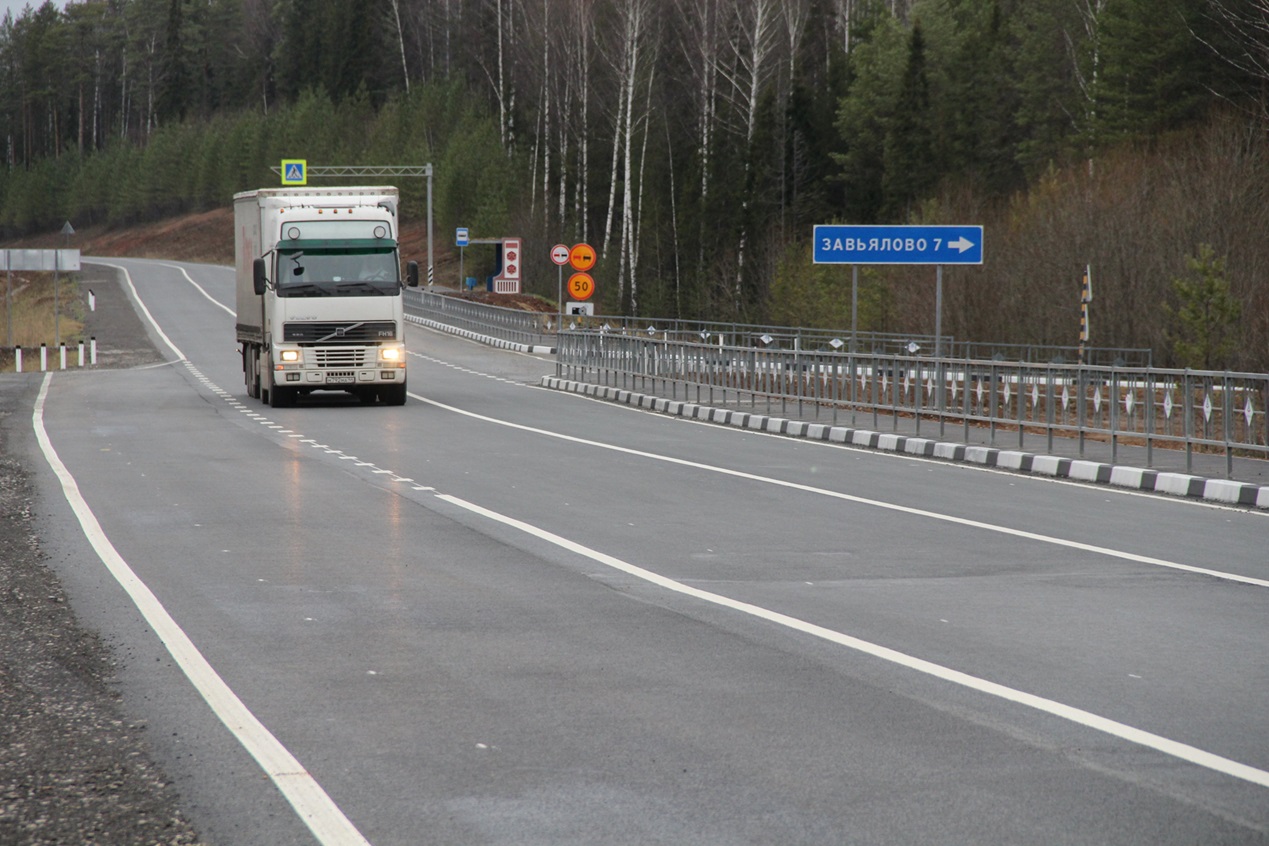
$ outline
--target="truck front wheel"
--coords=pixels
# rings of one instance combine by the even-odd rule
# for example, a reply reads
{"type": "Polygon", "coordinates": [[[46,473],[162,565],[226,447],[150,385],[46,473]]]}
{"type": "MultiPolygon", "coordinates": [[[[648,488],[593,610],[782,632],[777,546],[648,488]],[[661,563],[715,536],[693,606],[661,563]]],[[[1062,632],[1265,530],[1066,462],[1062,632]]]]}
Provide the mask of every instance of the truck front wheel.
{"type": "Polygon", "coordinates": [[[274,408],[281,408],[294,406],[299,391],[295,388],[291,388],[281,387],[274,383],[269,393],[269,405],[274,408]]]}
{"type": "Polygon", "coordinates": [[[407,396],[406,384],[393,385],[386,386],[379,389],[379,395],[381,402],[387,405],[401,406],[405,404],[407,396]]]}

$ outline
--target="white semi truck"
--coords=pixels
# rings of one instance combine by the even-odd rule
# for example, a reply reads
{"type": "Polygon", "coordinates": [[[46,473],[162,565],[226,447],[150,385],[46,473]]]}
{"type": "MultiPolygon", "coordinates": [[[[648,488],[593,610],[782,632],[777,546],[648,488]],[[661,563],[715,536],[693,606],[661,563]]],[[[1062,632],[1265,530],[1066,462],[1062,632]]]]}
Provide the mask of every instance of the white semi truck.
{"type": "MultiPolygon", "coordinates": [[[[403,296],[398,243],[398,190],[394,187],[300,187],[252,190],[235,195],[237,302],[236,331],[248,395],[276,407],[292,405],[298,397],[316,391],[347,391],[368,402],[402,405],[407,397],[403,296]]],[[[407,284],[418,286],[418,264],[407,264],[407,284]]]]}

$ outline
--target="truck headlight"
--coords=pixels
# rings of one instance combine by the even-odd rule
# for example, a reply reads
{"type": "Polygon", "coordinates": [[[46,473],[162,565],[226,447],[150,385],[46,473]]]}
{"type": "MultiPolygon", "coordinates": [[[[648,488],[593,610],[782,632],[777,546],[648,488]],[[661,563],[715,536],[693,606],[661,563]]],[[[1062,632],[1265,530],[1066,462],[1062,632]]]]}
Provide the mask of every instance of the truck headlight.
{"type": "Polygon", "coordinates": [[[381,361],[397,363],[403,359],[403,350],[399,347],[381,347],[379,353],[379,357],[381,361]]]}
{"type": "Polygon", "coordinates": [[[285,363],[298,363],[301,357],[299,350],[291,350],[289,349],[280,351],[280,360],[285,363]]]}

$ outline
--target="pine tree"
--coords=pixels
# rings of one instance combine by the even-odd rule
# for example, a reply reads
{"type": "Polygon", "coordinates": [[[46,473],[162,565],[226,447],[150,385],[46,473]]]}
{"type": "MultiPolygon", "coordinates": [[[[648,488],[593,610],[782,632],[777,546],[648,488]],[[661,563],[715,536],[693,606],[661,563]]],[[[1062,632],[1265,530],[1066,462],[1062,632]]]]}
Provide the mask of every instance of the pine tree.
{"type": "Polygon", "coordinates": [[[948,63],[946,86],[934,108],[944,129],[947,173],[966,176],[992,196],[998,196],[1017,189],[1024,180],[1016,157],[1019,134],[1015,117],[1018,111],[1019,99],[1008,41],[1008,32],[999,0],[965,0],[953,6],[958,11],[952,36],[955,41],[948,63]]]}
{"type": "Polygon", "coordinates": [[[907,62],[896,102],[894,117],[885,136],[882,218],[900,223],[907,219],[915,203],[924,197],[935,185],[940,175],[935,140],[935,131],[930,99],[930,84],[926,69],[925,42],[921,25],[918,21],[913,27],[908,42],[907,62]]]}
{"type": "Polygon", "coordinates": [[[184,119],[190,97],[190,75],[185,54],[184,35],[184,0],[169,0],[167,20],[159,62],[160,80],[158,94],[158,114],[161,122],[184,119]]]}
{"type": "Polygon", "coordinates": [[[1062,0],[1030,0],[1019,5],[1012,19],[1013,65],[1016,70],[1018,104],[1016,118],[1021,136],[1017,146],[1017,159],[1026,174],[1034,179],[1055,164],[1061,164],[1074,147],[1086,108],[1082,59],[1087,49],[1088,30],[1080,19],[1076,4],[1062,0]]]}
{"type": "Polygon", "coordinates": [[[884,200],[883,183],[887,130],[893,117],[906,54],[904,32],[901,23],[887,12],[879,11],[877,16],[859,27],[867,32],[852,49],[850,59],[851,79],[848,92],[838,107],[836,129],[841,139],[843,151],[832,156],[840,169],[838,178],[843,185],[845,218],[853,223],[878,223],[884,200]]]}
{"type": "Polygon", "coordinates": [[[1243,313],[1241,303],[1232,295],[1224,257],[1217,257],[1211,244],[1200,244],[1197,254],[1187,259],[1189,275],[1173,279],[1172,287],[1179,303],[1177,307],[1167,307],[1177,323],[1172,335],[1174,355],[1183,366],[1209,370],[1224,366],[1235,349],[1237,334],[1234,330],[1243,313]]]}
{"type": "Polygon", "coordinates": [[[1097,22],[1100,67],[1093,89],[1094,115],[1091,128],[1094,142],[1099,145],[1123,139],[1142,139],[1176,128],[1198,117],[1207,98],[1206,87],[1213,75],[1215,60],[1193,34],[1194,23],[1201,17],[1203,0],[1108,0],[1097,22]]]}

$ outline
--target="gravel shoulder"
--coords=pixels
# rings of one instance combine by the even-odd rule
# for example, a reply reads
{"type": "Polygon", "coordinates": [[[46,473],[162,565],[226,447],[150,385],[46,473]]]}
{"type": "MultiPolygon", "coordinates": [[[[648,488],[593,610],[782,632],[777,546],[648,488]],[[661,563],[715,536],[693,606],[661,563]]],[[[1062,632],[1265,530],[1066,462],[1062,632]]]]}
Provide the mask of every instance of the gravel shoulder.
{"type": "MultiPolygon", "coordinates": [[[[202,842],[181,810],[180,798],[149,753],[144,726],[129,720],[115,689],[119,661],[99,636],[80,625],[41,544],[40,494],[33,481],[33,463],[42,460],[30,445],[31,413],[42,377],[38,373],[0,374],[0,843],[10,846],[43,846],[49,844],[164,844],[188,846],[202,842]]],[[[85,334],[98,340],[98,367],[125,368],[162,361],[113,271],[87,265],[79,287],[86,298],[89,288],[96,292],[97,310],[86,314],[85,334]]]]}

